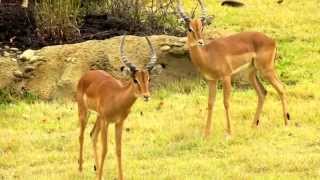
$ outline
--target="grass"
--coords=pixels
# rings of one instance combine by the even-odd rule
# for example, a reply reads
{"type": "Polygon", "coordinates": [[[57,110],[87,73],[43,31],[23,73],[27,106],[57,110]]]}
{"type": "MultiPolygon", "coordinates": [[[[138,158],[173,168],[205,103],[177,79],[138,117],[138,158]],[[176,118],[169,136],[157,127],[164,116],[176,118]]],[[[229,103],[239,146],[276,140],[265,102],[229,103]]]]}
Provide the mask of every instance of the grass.
{"type": "MultiPolygon", "coordinates": [[[[217,16],[214,24],[210,26],[208,31],[216,27],[233,31],[258,30],[266,33],[277,40],[281,57],[276,64],[281,79],[285,82],[289,100],[289,108],[292,119],[290,126],[285,128],[283,124],[281,105],[276,93],[271,86],[267,86],[269,93],[267,97],[259,128],[254,130],[250,128],[254,113],[257,99],[255,92],[251,89],[246,90],[234,89],[232,100],[232,122],[234,134],[232,139],[226,141],[224,131],[225,124],[221,92],[218,93],[213,122],[213,133],[208,140],[204,140],[202,130],[205,123],[207,95],[207,88],[204,82],[193,82],[187,81],[174,84],[170,87],[153,92],[152,100],[147,103],[138,100],[126,122],[123,141],[124,165],[125,178],[130,179],[315,179],[320,179],[320,113],[319,109],[320,101],[320,94],[318,90],[320,86],[319,74],[320,64],[320,28],[319,24],[320,14],[318,0],[302,1],[286,1],[280,6],[274,1],[248,0],[246,8],[238,9],[219,7],[215,0],[207,1],[210,12],[214,12],[217,16]],[[191,87],[191,91],[185,91],[185,86],[191,87]]],[[[73,102],[41,102],[28,103],[22,102],[0,106],[0,179],[94,179],[92,148],[88,132],[94,121],[94,116],[91,117],[85,140],[85,158],[84,171],[81,175],[77,170],[78,146],[78,128],[76,106],[73,102]]],[[[109,149],[105,166],[105,179],[113,179],[117,176],[114,143],[114,133],[112,125],[110,128],[109,149]]],[[[190,6],[190,2],[185,5],[190,6]]]]}
{"type": "MultiPolygon", "coordinates": [[[[313,91],[305,92],[305,86],[298,86],[289,88],[290,108],[293,119],[290,127],[284,127],[280,108],[281,104],[272,88],[268,87],[270,91],[261,120],[261,126],[257,129],[250,129],[251,122],[255,108],[256,98],[252,90],[242,91],[238,90],[234,93],[232,101],[232,112],[234,136],[231,140],[224,139],[224,116],[221,93],[219,94],[214,115],[214,133],[207,141],[202,138],[202,130],[206,113],[206,87],[200,87],[193,90],[188,94],[173,91],[161,90],[155,93],[152,101],[147,103],[139,100],[135,106],[125,125],[124,141],[124,159],[126,178],[131,179],[259,179],[286,179],[317,178],[320,174],[320,139],[319,135],[320,115],[318,108],[320,98],[315,90],[320,87],[315,85],[313,91]],[[158,109],[160,103],[164,104],[158,109]]],[[[6,179],[81,179],[94,179],[92,147],[87,129],[85,143],[85,158],[84,171],[81,176],[77,171],[78,139],[78,127],[76,113],[76,105],[70,102],[66,103],[57,102],[53,103],[38,102],[34,104],[20,103],[1,107],[0,134],[1,157],[0,162],[0,175],[6,179]]],[[[116,177],[116,162],[114,150],[114,135],[113,126],[110,126],[109,151],[106,162],[105,175],[107,179],[116,177]]],[[[89,129],[91,129],[94,121],[94,115],[89,120],[89,129]]]]}

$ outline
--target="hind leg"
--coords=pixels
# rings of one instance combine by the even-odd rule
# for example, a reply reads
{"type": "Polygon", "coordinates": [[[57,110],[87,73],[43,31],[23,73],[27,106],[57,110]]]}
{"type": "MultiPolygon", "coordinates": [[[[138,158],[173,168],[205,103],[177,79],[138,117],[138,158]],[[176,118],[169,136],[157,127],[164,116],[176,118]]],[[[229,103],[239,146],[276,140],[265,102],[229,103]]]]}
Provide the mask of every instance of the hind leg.
{"type": "Polygon", "coordinates": [[[94,171],[96,171],[100,163],[98,157],[97,142],[98,144],[98,136],[100,132],[100,117],[98,114],[97,119],[93,128],[90,133],[91,139],[92,137],[93,146],[94,158],[95,162],[94,167],[94,171]]]}
{"type": "MultiPolygon", "coordinates": [[[[109,124],[106,119],[107,118],[99,117],[100,118],[99,123],[99,133],[101,141],[101,146],[99,149],[95,149],[95,151],[97,154],[97,159],[96,166],[97,164],[96,178],[97,180],[101,180],[103,175],[103,170],[105,158],[108,150],[107,144],[108,144],[107,140],[108,126],[109,124]]],[[[93,143],[96,143],[95,148],[97,148],[97,141],[93,143]]],[[[95,131],[97,131],[96,129],[95,131]]]]}
{"type": "Polygon", "coordinates": [[[84,104],[82,103],[78,103],[79,121],[80,127],[80,131],[79,140],[80,146],[79,159],[78,161],[79,165],[79,169],[80,173],[82,171],[83,157],[83,149],[84,137],[84,133],[87,123],[88,115],[88,111],[84,104]]]}
{"type": "Polygon", "coordinates": [[[251,69],[249,73],[249,81],[251,85],[252,85],[256,92],[258,96],[258,102],[257,106],[256,111],[252,125],[253,128],[258,126],[261,112],[262,112],[263,107],[264,103],[265,97],[267,93],[266,89],[263,86],[257,77],[257,70],[255,69],[251,69]]]}
{"type": "Polygon", "coordinates": [[[274,47],[270,50],[271,45],[266,49],[262,49],[258,52],[255,64],[256,67],[266,79],[266,80],[270,82],[272,86],[276,89],[277,92],[280,97],[282,103],[283,115],[285,125],[288,125],[288,121],[290,118],[290,116],[288,112],[287,103],[287,98],[285,93],[284,88],[281,82],[278,78],[276,73],[274,64],[275,60],[276,50],[276,46],[274,42],[274,47]]]}
{"type": "Polygon", "coordinates": [[[264,73],[265,78],[268,80],[275,89],[277,92],[280,98],[281,99],[283,112],[284,122],[287,127],[288,124],[288,120],[290,120],[290,116],[288,112],[287,101],[286,92],[285,94],[284,88],[281,82],[277,77],[275,70],[270,70],[264,73]]]}

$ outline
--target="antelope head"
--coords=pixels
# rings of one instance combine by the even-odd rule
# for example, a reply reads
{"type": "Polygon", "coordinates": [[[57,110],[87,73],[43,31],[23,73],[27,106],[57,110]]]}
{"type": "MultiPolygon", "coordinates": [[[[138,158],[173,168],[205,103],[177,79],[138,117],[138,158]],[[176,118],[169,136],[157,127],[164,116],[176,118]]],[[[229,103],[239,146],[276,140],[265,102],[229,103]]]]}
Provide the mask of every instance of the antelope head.
{"type": "Polygon", "coordinates": [[[178,3],[177,10],[179,15],[184,21],[188,30],[187,34],[188,42],[189,46],[204,46],[203,33],[202,33],[206,24],[207,24],[207,11],[205,7],[204,8],[203,0],[198,0],[199,3],[201,8],[201,14],[199,18],[196,18],[192,19],[186,15],[183,9],[181,4],[181,0],[179,0],[178,3]]]}
{"type": "Polygon", "coordinates": [[[164,64],[157,64],[157,58],[156,53],[148,37],[145,37],[149,46],[150,50],[150,59],[148,63],[142,68],[137,68],[137,66],[129,61],[129,59],[125,56],[124,51],[124,47],[125,35],[121,37],[120,50],[120,58],[124,66],[121,67],[121,71],[126,75],[130,76],[134,86],[135,90],[135,96],[138,97],[143,97],[145,101],[148,101],[150,97],[149,87],[149,83],[151,80],[150,76],[152,75],[150,74],[160,74],[160,73],[165,66],[164,64]]]}

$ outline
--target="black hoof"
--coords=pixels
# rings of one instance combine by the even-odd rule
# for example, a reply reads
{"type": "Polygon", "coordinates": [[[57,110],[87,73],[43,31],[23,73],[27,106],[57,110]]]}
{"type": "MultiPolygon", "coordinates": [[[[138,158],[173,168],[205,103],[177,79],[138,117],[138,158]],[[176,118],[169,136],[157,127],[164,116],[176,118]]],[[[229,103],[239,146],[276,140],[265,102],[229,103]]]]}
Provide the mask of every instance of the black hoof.
{"type": "Polygon", "coordinates": [[[94,171],[96,171],[96,165],[94,165],[94,171]]]}
{"type": "Polygon", "coordinates": [[[288,120],[290,120],[290,114],[288,112],[286,115],[288,120]]]}
{"type": "Polygon", "coordinates": [[[259,118],[256,122],[256,126],[260,125],[259,124],[259,118]]]}

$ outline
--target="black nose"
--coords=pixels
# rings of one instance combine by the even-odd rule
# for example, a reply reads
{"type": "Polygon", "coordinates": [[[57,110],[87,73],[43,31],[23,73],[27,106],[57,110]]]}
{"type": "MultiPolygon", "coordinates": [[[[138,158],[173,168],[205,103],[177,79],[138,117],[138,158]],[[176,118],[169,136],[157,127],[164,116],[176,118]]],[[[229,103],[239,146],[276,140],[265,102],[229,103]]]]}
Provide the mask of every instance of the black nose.
{"type": "Polygon", "coordinates": [[[204,42],[201,38],[199,41],[198,39],[198,44],[202,46],[204,45],[204,42]]]}
{"type": "Polygon", "coordinates": [[[144,97],[144,101],[147,101],[145,102],[149,101],[149,98],[151,97],[147,96],[142,96],[144,97]]]}

